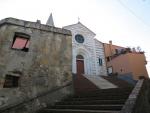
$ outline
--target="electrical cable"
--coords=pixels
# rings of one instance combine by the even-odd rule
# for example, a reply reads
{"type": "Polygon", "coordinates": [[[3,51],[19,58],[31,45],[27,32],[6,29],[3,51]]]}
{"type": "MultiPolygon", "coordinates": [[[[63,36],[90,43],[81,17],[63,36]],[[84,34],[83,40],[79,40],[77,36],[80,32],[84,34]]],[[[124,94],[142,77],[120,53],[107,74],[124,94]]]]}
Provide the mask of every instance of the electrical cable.
{"type": "Polygon", "coordinates": [[[127,6],[120,0],[117,0],[118,2],[119,3],[126,9],[139,20],[148,27],[150,27],[150,26],[147,22],[146,24],[145,22],[141,17],[137,16],[133,10],[132,10],[127,6]]]}

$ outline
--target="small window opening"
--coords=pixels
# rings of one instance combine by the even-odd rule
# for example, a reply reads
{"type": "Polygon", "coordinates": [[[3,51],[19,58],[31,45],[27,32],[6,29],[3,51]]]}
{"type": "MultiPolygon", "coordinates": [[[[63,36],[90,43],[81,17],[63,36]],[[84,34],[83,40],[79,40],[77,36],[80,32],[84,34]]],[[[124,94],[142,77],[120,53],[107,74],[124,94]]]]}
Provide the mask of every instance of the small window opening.
{"type": "Polygon", "coordinates": [[[11,88],[18,87],[18,85],[19,77],[17,76],[10,75],[6,75],[5,78],[4,86],[2,87],[7,88],[11,88]]]}
{"type": "Polygon", "coordinates": [[[113,68],[111,67],[113,66],[109,67],[108,66],[107,71],[109,75],[113,73],[113,68]]]}
{"type": "Polygon", "coordinates": [[[123,72],[123,69],[121,67],[120,71],[123,72]]]}
{"type": "Polygon", "coordinates": [[[20,33],[15,33],[14,40],[13,39],[12,49],[21,50],[27,52],[28,52],[29,48],[29,44],[30,42],[29,38],[30,36],[26,34],[20,33]]]}
{"type": "Polygon", "coordinates": [[[108,63],[110,61],[110,57],[106,57],[108,63]]]}
{"type": "Polygon", "coordinates": [[[99,60],[99,66],[102,66],[103,63],[101,58],[97,59],[99,60]]]}
{"type": "Polygon", "coordinates": [[[116,50],[115,48],[115,54],[117,55],[119,53],[117,48],[116,50]]]}
{"type": "Polygon", "coordinates": [[[139,76],[139,79],[145,79],[145,76],[139,76]]]}

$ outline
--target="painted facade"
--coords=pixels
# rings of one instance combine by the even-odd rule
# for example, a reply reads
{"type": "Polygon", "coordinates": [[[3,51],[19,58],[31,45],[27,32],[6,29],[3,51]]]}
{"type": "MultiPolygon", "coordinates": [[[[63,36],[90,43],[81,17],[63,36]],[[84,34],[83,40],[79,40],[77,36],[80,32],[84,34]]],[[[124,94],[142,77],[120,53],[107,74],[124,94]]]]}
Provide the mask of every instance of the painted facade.
{"type": "Polygon", "coordinates": [[[137,80],[141,77],[139,76],[143,76],[147,78],[148,78],[148,74],[146,68],[146,63],[147,65],[146,59],[144,53],[144,52],[134,50],[136,49],[131,50],[130,48],[120,47],[122,46],[113,45],[111,41],[110,40],[109,44],[104,43],[105,54],[108,74],[115,74],[127,76],[128,75],[132,77],[133,79],[137,80]]]}
{"type": "Polygon", "coordinates": [[[73,54],[72,63],[72,72],[76,74],[77,73],[78,73],[78,64],[76,63],[79,63],[82,65],[79,69],[84,68],[83,70],[79,70],[79,71],[83,71],[81,73],[88,75],[107,75],[106,68],[104,53],[103,43],[94,38],[96,34],[90,30],[85,26],[82,23],[78,22],[77,24],[69,25],[70,26],[65,26],[64,28],[71,31],[72,33],[72,56],[73,54]],[[81,62],[81,59],[78,58],[78,56],[82,56],[83,57],[81,62]],[[82,63],[83,62],[83,64],[81,64],[82,63]]]}

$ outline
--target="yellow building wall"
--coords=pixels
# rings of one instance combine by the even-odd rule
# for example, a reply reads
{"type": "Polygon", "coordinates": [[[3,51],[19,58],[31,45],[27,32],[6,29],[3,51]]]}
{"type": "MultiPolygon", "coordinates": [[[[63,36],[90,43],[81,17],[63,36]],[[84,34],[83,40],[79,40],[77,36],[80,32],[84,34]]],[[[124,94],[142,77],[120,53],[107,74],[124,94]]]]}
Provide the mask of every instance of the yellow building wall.
{"type": "Polygon", "coordinates": [[[113,72],[113,73],[124,74],[130,73],[132,74],[134,79],[136,80],[139,79],[139,76],[146,76],[144,77],[148,78],[148,74],[146,68],[146,59],[144,53],[137,52],[133,52],[129,53],[121,54],[113,58],[109,61],[107,61],[107,57],[112,56],[116,53],[115,49],[123,49],[124,47],[113,45],[112,44],[112,43],[107,44],[105,43],[104,42],[104,47],[106,62],[107,68],[112,66],[113,72]]]}
{"type": "Polygon", "coordinates": [[[144,54],[136,53],[128,53],[129,60],[129,64],[130,66],[134,76],[133,75],[134,79],[138,79],[140,75],[141,76],[146,76],[144,77],[148,78],[148,74],[146,68],[145,64],[146,65],[145,55],[144,54]]]}
{"type": "Polygon", "coordinates": [[[126,54],[122,54],[124,55],[121,55],[117,57],[113,58],[113,60],[111,60],[111,61],[107,63],[107,67],[111,67],[111,65],[113,69],[113,73],[117,73],[116,72],[119,74],[131,73],[132,72],[131,68],[129,64],[130,64],[128,57],[128,55],[126,54]]]}
{"type": "Polygon", "coordinates": [[[120,76],[120,74],[132,73],[133,77],[133,79],[137,80],[138,78],[139,80],[139,76],[143,76],[147,78],[148,78],[148,75],[145,64],[146,63],[144,54],[136,53],[125,53],[127,54],[123,54],[119,56],[116,56],[118,57],[112,59],[111,61],[107,63],[107,67],[111,67],[112,65],[113,69],[113,73],[117,72],[120,76]]]}

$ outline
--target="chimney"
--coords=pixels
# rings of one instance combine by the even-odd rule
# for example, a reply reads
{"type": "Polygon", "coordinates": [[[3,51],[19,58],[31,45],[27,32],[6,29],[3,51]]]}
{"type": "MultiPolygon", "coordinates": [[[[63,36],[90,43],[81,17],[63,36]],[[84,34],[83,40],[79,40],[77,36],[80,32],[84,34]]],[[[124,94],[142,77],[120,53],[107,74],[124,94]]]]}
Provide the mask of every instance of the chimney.
{"type": "Polygon", "coordinates": [[[112,40],[110,40],[109,43],[110,44],[112,45],[112,40]]]}
{"type": "Polygon", "coordinates": [[[37,20],[36,23],[41,24],[41,21],[39,20],[37,20]]]}
{"type": "Polygon", "coordinates": [[[112,45],[112,39],[111,41],[110,39],[109,44],[110,56],[114,55],[113,54],[112,45]]]}

